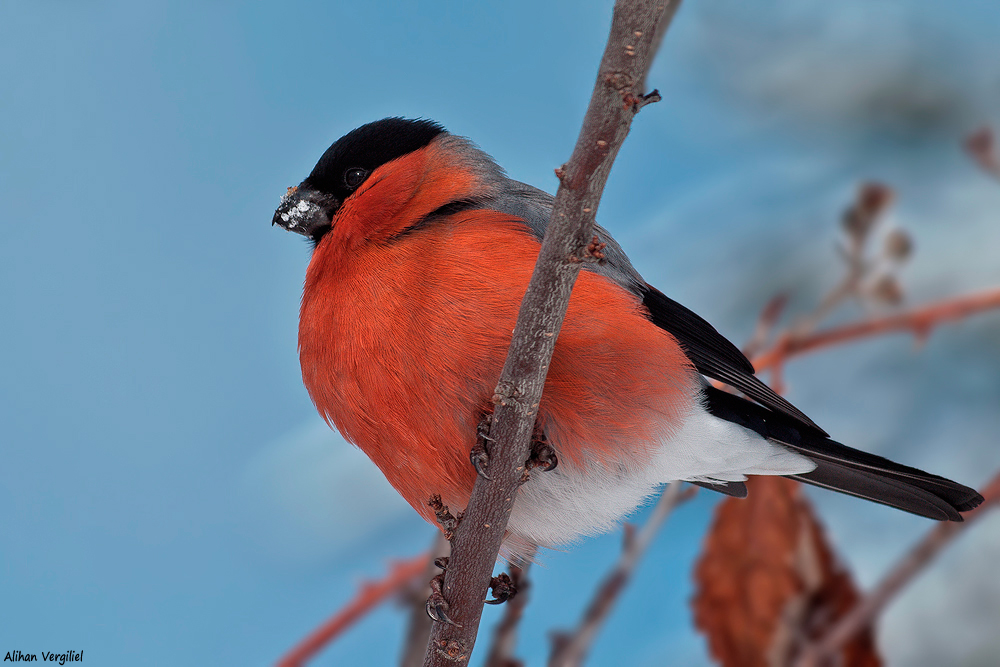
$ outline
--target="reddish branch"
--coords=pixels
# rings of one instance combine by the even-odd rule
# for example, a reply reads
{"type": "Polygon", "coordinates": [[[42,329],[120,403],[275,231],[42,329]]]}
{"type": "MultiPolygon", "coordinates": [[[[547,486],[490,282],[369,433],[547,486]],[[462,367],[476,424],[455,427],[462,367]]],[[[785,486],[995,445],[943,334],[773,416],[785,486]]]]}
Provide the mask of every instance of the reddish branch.
{"type": "Polygon", "coordinates": [[[430,549],[430,554],[425,571],[414,579],[403,596],[404,605],[408,607],[409,622],[401,654],[400,667],[418,667],[422,665],[426,647],[430,633],[432,622],[426,611],[426,604],[431,591],[430,582],[440,571],[435,562],[436,560],[450,555],[450,544],[441,531],[435,531],[435,536],[430,549]]]}
{"type": "Polygon", "coordinates": [[[528,592],[530,588],[530,580],[526,576],[531,562],[527,562],[521,567],[511,566],[511,577],[518,593],[505,604],[504,614],[495,629],[493,643],[484,663],[484,667],[523,667],[523,663],[514,657],[517,641],[517,629],[529,599],[528,592]]]}
{"type": "Polygon", "coordinates": [[[897,331],[912,331],[919,341],[925,339],[934,327],[942,323],[962,319],[970,315],[988,310],[1000,308],[1000,287],[961,297],[950,298],[919,308],[889,316],[799,336],[786,334],[779,338],[773,347],[752,359],[757,372],[767,369],[779,369],[785,360],[817,349],[885,333],[897,331]]]}
{"type": "Polygon", "coordinates": [[[843,645],[872,624],[887,604],[947,546],[977,520],[1000,503],[1000,474],[997,474],[981,492],[985,500],[977,509],[964,514],[964,522],[939,522],[895,564],[874,589],[869,593],[848,613],[829,629],[821,638],[804,649],[795,667],[822,667],[833,664],[843,645]]]}
{"type": "Polygon", "coordinates": [[[630,525],[626,525],[624,545],[619,559],[597,589],[578,626],[572,633],[554,633],[553,638],[553,651],[548,667],[577,667],[582,664],[601,626],[606,620],[641,559],[651,544],[655,536],[675,507],[693,497],[698,488],[692,486],[682,489],[683,483],[674,481],[666,488],[645,525],[637,533],[630,525]]]}
{"type": "Polygon", "coordinates": [[[538,260],[520,310],[509,353],[494,395],[495,409],[489,436],[494,440],[488,470],[491,480],[479,475],[463,520],[456,531],[442,592],[449,605],[448,614],[456,624],[434,623],[424,667],[466,665],[475,643],[485,595],[527,459],[537,411],[550,359],[566,312],[571,289],[582,266],[581,260],[598,261],[586,253],[593,235],[594,218],[612,163],[626,136],[645,95],[641,87],[655,50],[654,37],[663,31],[663,21],[670,21],[673,2],[641,0],[619,0],[614,7],[611,30],[581,133],[569,162],[561,169],[560,184],[538,260]]]}
{"type": "Polygon", "coordinates": [[[423,554],[409,560],[392,563],[389,575],[380,581],[363,583],[354,599],[304,639],[277,662],[277,667],[299,667],[303,665],[317,653],[329,642],[382,602],[403,589],[428,568],[429,554],[423,554]]]}

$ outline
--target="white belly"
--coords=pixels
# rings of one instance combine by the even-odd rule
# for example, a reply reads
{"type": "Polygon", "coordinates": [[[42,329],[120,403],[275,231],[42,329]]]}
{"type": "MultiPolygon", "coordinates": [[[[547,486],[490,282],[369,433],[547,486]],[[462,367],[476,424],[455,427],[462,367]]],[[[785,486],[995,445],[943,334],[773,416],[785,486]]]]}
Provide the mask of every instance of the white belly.
{"type": "Polygon", "coordinates": [[[650,461],[593,462],[586,466],[574,466],[562,460],[551,472],[533,471],[529,480],[519,490],[508,526],[510,534],[508,549],[516,553],[529,544],[552,547],[568,544],[582,537],[607,532],[615,528],[623,518],[654,496],[662,484],[676,480],[699,481],[744,481],[747,475],[784,475],[804,473],[814,469],[812,462],[782,446],[762,438],[759,434],[711,415],[700,405],[696,405],[681,427],[658,442],[650,461]]]}

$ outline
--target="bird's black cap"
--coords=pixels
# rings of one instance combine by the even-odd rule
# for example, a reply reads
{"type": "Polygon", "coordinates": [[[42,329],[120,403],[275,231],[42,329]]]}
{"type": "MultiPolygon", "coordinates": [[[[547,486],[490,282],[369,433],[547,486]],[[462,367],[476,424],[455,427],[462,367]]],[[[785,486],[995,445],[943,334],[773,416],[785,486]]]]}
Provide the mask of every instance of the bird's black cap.
{"type": "Polygon", "coordinates": [[[328,148],[302,185],[336,197],[341,202],[354,191],[372,171],[389,162],[426,146],[436,137],[446,131],[442,126],[430,120],[415,120],[393,117],[366,124],[343,136],[328,148]],[[354,169],[365,171],[361,181],[347,181],[348,172],[354,169]]]}
{"type": "Polygon", "coordinates": [[[416,120],[393,117],[373,122],[357,128],[339,139],[326,150],[309,175],[297,188],[290,188],[273,216],[272,223],[304,235],[316,242],[331,228],[332,218],[341,205],[378,167],[426,146],[437,136],[446,132],[442,126],[430,120],[416,120]]]}

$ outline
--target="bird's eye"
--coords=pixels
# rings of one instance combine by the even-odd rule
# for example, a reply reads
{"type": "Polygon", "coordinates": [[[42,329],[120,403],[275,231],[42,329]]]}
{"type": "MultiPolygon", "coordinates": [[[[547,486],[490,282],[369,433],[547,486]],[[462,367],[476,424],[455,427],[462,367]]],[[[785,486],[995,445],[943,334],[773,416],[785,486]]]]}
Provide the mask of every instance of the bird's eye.
{"type": "Polygon", "coordinates": [[[364,180],[368,174],[367,170],[360,168],[350,168],[345,172],[344,179],[346,186],[352,189],[358,187],[364,180]]]}

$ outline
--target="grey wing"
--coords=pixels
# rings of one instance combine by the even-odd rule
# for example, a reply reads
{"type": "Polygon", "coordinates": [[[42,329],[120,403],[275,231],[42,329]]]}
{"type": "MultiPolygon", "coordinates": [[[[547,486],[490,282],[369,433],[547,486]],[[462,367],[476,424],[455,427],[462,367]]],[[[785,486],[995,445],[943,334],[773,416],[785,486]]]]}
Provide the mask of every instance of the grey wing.
{"type": "MultiPolygon", "coordinates": [[[[540,241],[548,224],[554,200],[552,195],[532,186],[509,179],[502,195],[490,202],[489,208],[506,213],[523,220],[540,241]]],[[[595,233],[606,246],[603,251],[607,261],[600,264],[593,263],[584,265],[586,269],[591,270],[612,280],[639,296],[646,283],[631,263],[622,248],[609,232],[599,225],[595,225],[595,233]]]]}
{"type": "MultiPolygon", "coordinates": [[[[649,319],[658,326],[673,335],[685,351],[699,373],[734,387],[755,401],[825,435],[824,431],[807,416],[754,376],[754,367],[741,351],[700,316],[648,285],[633,266],[618,242],[601,226],[595,225],[595,233],[606,246],[603,250],[606,262],[586,264],[585,268],[613,280],[640,298],[649,312],[649,319]]],[[[554,197],[538,188],[507,178],[500,192],[486,204],[488,208],[509,214],[524,221],[533,234],[541,241],[548,224],[554,197]]]]}

